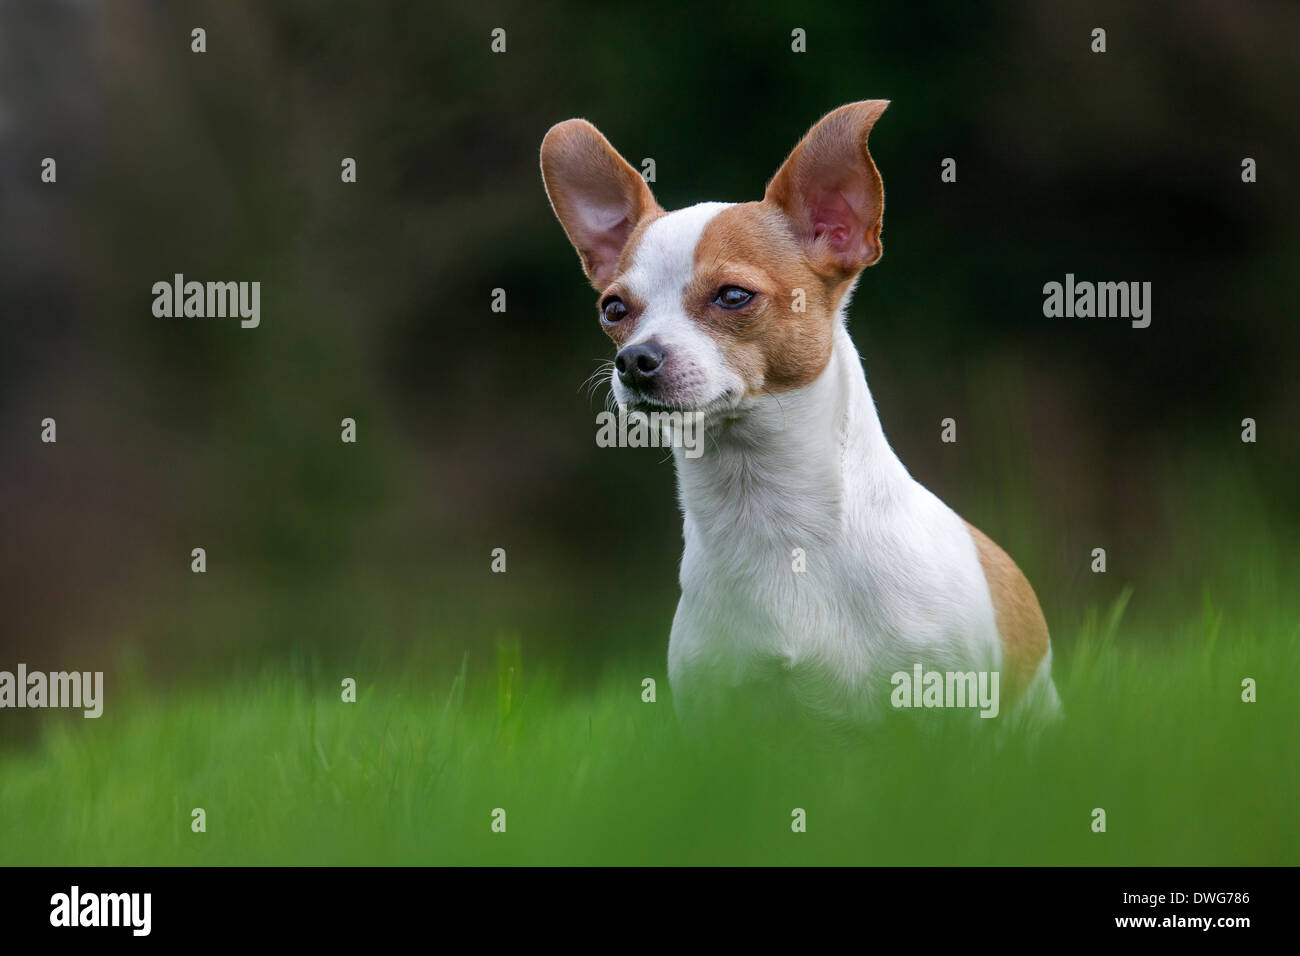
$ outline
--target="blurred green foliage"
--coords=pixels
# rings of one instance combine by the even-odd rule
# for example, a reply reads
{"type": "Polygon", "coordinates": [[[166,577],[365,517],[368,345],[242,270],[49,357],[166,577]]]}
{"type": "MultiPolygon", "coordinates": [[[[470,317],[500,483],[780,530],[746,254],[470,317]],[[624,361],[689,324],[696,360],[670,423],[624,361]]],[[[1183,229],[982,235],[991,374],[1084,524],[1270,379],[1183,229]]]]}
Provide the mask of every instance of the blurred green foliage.
{"type": "Polygon", "coordinates": [[[663,682],[655,703],[642,702],[643,669],[626,660],[586,692],[546,665],[519,670],[518,645],[504,642],[496,672],[483,660],[446,668],[427,650],[410,650],[403,673],[360,663],[356,703],[341,703],[338,680],[306,659],[228,684],[118,700],[114,718],[47,725],[39,753],[0,757],[0,818],[24,822],[0,839],[0,865],[638,864],[1035,865],[1295,865],[1300,859],[1294,820],[1297,784],[1294,736],[1300,705],[1288,679],[1300,666],[1294,603],[1276,606],[1271,621],[1245,621],[1212,603],[1169,616],[1180,638],[1127,621],[1124,595],[1072,631],[1056,670],[1067,718],[1039,737],[1010,733],[1000,722],[936,711],[898,711],[860,740],[841,748],[809,751],[777,734],[759,741],[723,724],[707,739],[683,740],[663,682]],[[1241,703],[1241,676],[1257,678],[1258,702],[1241,703]],[[190,832],[194,807],[206,810],[207,832],[190,832]],[[794,809],[806,811],[806,833],[791,832],[794,809]],[[1106,833],[1093,833],[1094,808],[1106,811],[1106,833]],[[505,811],[505,833],[490,829],[497,809],[505,811]]]}
{"type": "Polygon", "coordinates": [[[530,649],[595,671],[623,653],[661,656],[672,612],[680,534],[670,468],[656,451],[599,450],[583,380],[611,350],[595,324],[594,296],[543,196],[536,149],[550,124],[576,114],[593,120],[631,160],[654,156],[663,205],[755,198],[801,132],[828,109],[858,98],[892,99],[871,143],[886,185],[885,258],[862,279],[849,319],[889,437],[912,472],[1021,561],[1065,641],[1085,608],[1133,583],[1133,614],[1155,616],[1198,599],[1225,565],[1262,564],[1295,548],[1297,240],[1296,9],[1290,5],[937,3],[674,5],[614,11],[604,4],[239,2],[4,5],[0,10],[0,298],[5,312],[0,363],[0,500],[3,504],[0,655],[41,667],[114,665],[129,645],[152,676],[226,675],[304,646],[344,657],[370,642],[441,641],[452,660],[510,630],[530,649]],[[263,282],[262,326],[152,317],[150,285],[173,274],[263,282]],[[1154,282],[1153,326],[1042,317],[1041,285],[1064,275],[1154,282]],[[630,508],[646,516],[635,551],[617,545],[613,532],[630,508]],[[1090,550],[1107,547],[1111,571],[1102,580],[1086,571],[1090,550]],[[45,415],[59,420],[57,446],[35,440],[45,415]],[[58,158],[58,185],[38,182],[40,158],[58,158]],[[491,548],[508,548],[509,574],[488,573],[491,548]],[[1089,53],[1089,30],[1108,28],[1109,53],[1089,53]],[[1194,505],[1224,508],[1212,538],[1194,505]],[[940,419],[959,421],[958,445],[938,442],[940,419]],[[358,420],[358,445],[338,442],[342,417],[358,420]],[[191,575],[188,553],[206,546],[209,572],[191,575]],[[1238,441],[1244,416],[1259,421],[1258,445],[1238,441]],[[1240,183],[1244,155],[1259,160],[1259,183],[1240,183]],[[342,157],[357,158],[359,182],[339,183],[342,157]],[[940,183],[940,160],[958,158],[958,183],[940,183]],[[190,29],[205,26],[208,53],[190,53],[190,29]],[[792,28],[807,30],[808,53],[790,52],[792,28]],[[488,310],[495,287],[508,290],[508,312],[488,310]],[[488,50],[496,26],[509,34],[504,56],[488,50]]]}

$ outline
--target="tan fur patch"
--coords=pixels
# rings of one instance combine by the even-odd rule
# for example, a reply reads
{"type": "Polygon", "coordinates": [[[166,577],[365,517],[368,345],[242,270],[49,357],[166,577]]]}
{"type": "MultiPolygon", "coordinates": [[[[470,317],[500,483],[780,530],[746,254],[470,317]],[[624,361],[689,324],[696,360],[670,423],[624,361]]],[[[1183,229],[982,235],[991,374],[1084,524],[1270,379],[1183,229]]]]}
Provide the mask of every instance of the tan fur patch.
{"type": "Polygon", "coordinates": [[[828,281],[814,272],[784,213],[770,202],[749,202],[721,210],[705,228],[695,249],[695,273],[684,294],[684,304],[696,323],[718,342],[733,369],[744,379],[748,395],[789,390],[810,384],[824,371],[831,354],[836,309],[849,283],[828,281]],[[752,305],[731,312],[711,303],[718,288],[733,284],[758,294],[752,305]],[[803,290],[803,311],[796,311],[796,290],[803,290]]]}
{"type": "Polygon", "coordinates": [[[1004,682],[1012,692],[1022,691],[1033,677],[1049,646],[1049,635],[1047,625],[1034,591],[1022,572],[1005,551],[978,529],[966,522],[977,549],[993,603],[1003,653],[1002,672],[1004,682]]]}

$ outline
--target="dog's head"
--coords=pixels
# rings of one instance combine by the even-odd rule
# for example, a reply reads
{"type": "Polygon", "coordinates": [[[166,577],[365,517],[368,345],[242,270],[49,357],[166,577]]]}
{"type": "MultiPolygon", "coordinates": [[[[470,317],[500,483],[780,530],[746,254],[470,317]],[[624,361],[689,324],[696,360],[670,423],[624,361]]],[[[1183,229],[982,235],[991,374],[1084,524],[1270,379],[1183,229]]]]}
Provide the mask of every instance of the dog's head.
{"type": "Polygon", "coordinates": [[[611,384],[617,401],[632,405],[708,411],[736,408],[747,399],[808,385],[822,373],[830,357],[837,309],[860,271],[881,258],[883,184],[867,148],[868,133],[888,104],[879,100],[848,104],[828,114],[807,133],[767,186],[763,201],[737,204],[704,203],[667,213],[658,205],[645,181],[589,122],[575,118],[552,127],[541,145],[541,168],[548,197],[598,293],[600,323],[618,348],[611,384]]]}

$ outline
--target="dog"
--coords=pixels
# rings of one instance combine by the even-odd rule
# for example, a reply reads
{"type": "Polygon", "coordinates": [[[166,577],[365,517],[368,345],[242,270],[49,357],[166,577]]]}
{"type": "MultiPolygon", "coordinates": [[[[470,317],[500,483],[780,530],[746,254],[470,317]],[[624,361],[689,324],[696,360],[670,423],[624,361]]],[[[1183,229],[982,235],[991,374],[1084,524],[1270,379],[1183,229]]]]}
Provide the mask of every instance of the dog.
{"type": "Polygon", "coordinates": [[[841,106],[812,126],[770,181],[761,202],[707,202],[665,213],[641,175],[584,119],[571,119],[551,127],[541,146],[541,170],[548,199],[598,293],[599,323],[618,349],[609,381],[617,403],[636,409],[702,413],[707,451],[693,458],[673,449],[685,530],[679,600],[670,635],[668,669],[675,707],[686,721],[744,699],[775,720],[794,714],[851,728],[877,720],[899,704],[897,674],[934,673],[999,673],[1019,715],[1058,712],[1047,624],[1030,583],[1004,551],[912,478],[886,440],[846,319],[850,296],[862,271],[882,258],[883,185],[866,141],[889,101],[871,100],[841,106]]]}

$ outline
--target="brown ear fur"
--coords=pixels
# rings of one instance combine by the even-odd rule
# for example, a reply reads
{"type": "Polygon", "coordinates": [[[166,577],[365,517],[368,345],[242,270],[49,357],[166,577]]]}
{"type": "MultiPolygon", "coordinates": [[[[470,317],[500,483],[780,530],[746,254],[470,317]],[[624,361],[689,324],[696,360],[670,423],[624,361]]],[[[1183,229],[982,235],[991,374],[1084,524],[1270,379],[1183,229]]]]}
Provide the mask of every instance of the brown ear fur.
{"type": "Polygon", "coordinates": [[[764,198],[783,209],[806,247],[808,258],[820,274],[845,279],[879,260],[882,253],[883,183],[866,144],[871,129],[889,104],[884,100],[870,100],[845,105],[824,116],[801,140],[768,185],[764,198]]]}
{"type": "Polygon", "coordinates": [[[586,120],[572,119],[555,125],[544,138],[541,149],[541,168],[546,191],[552,207],[580,257],[585,271],[594,286],[601,291],[612,279],[620,255],[632,231],[643,218],[662,212],[641,175],[620,156],[601,133],[586,120]]]}

